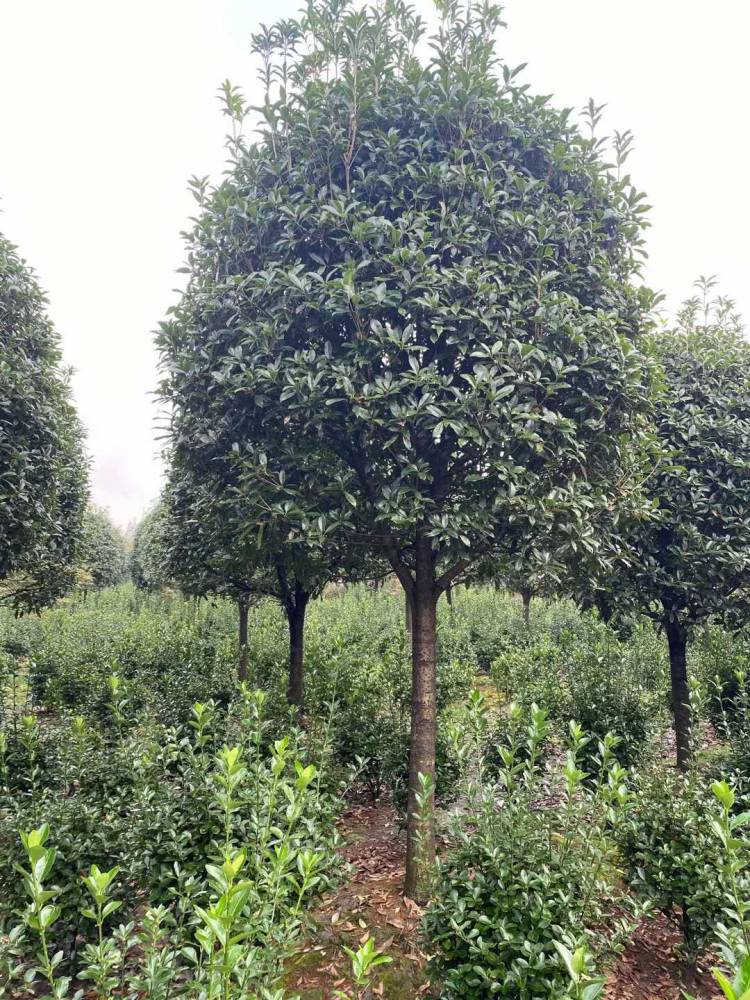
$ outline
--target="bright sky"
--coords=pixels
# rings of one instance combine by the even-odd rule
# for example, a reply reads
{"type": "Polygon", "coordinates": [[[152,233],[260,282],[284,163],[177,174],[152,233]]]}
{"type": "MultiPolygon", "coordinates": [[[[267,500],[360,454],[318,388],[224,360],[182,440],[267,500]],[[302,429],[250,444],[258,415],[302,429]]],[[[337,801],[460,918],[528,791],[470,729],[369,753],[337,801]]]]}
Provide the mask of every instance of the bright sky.
{"type": "MultiPolygon", "coordinates": [[[[62,335],[66,360],[75,368],[75,395],[89,434],[94,496],[122,524],[139,517],[159,491],[160,461],[151,391],[156,383],[152,331],[173,299],[183,252],[179,234],[194,206],[185,185],[191,174],[218,174],[222,168],[224,124],[214,94],[225,76],[252,94],[253,73],[248,54],[249,35],[259,23],[294,13],[299,0],[53,0],[0,0],[0,230],[19,245],[49,293],[51,316],[62,335]]],[[[750,31],[750,5],[741,0],[632,0],[627,4],[594,0],[508,0],[502,46],[510,63],[529,62],[525,78],[537,90],[556,95],[557,104],[581,106],[590,96],[607,105],[606,126],[635,131],[637,148],[628,165],[639,187],[646,190],[653,207],[648,279],[666,293],[671,307],[688,294],[698,273],[719,273],[723,291],[734,296],[750,318],[750,199],[746,194],[748,156],[746,46],[750,31]]]]}

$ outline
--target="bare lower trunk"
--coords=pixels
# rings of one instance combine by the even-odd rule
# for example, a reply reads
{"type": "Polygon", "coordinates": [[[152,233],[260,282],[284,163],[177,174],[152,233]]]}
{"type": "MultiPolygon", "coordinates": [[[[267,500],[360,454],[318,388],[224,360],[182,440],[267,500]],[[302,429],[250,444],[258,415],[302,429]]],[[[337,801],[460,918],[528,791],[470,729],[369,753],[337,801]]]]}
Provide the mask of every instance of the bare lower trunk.
{"type": "Polygon", "coordinates": [[[529,589],[524,589],[520,591],[522,599],[523,616],[523,620],[526,627],[530,626],[530,613],[532,594],[529,589]]]}
{"type": "Polygon", "coordinates": [[[596,605],[601,619],[606,625],[612,620],[613,614],[613,607],[608,597],[602,594],[598,594],[596,600],[596,605]]]}
{"type": "Polygon", "coordinates": [[[289,627],[289,681],[287,697],[289,703],[301,708],[304,701],[304,631],[305,615],[308,599],[306,595],[303,597],[298,593],[293,604],[287,608],[287,615],[289,627]]]}
{"type": "Polygon", "coordinates": [[[427,877],[433,865],[435,856],[434,803],[436,725],[436,612],[437,594],[434,559],[429,539],[420,537],[417,541],[415,580],[412,597],[412,676],[411,731],[409,762],[409,781],[405,894],[422,902],[427,892],[427,877]],[[426,802],[419,804],[417,796],[423,786],[420,775],[428,779],[431,789],[426,802]]]}
{"type": "Polygon", "coordinates": [[[248,599],[240,598],[238,602],[238,606],[239,620],[238,625],[239,645],[238,668],[238,678],[241,683],[247,679],[248,669],[248,599]]]}
{"type": "Polygon", "coordinates": [[[671,700],[676,738],[677,756],[677,765],[680,770],[687,770],[691,759],[691,746],[690,739],[691,717],[686,659],[687,639],[684,628],[676,617],[668,615],[665,620],[665,627],[669,650],[671,689],[671,700]]]}
{"type": "Polygon", "coordinates": [[[405,630],[410,640],[412,636],[412,612],[410,598],[407,592],[404,590],[404,618],[405,630]]]}

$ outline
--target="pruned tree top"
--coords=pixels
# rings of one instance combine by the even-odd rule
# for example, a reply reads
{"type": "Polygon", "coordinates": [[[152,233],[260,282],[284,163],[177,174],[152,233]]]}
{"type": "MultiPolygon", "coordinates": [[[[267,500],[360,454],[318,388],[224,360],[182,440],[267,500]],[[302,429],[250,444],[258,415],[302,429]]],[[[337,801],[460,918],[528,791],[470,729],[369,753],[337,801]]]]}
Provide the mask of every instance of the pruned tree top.
{"type": "Polygon", "coordinates": [[[485,558],[534,549],[537,539],[555,537],[564,557],[600,548],[591,516],[637,497],[652,376],[639,344],[653,297],[636,285],[646,205],[622,171],[629,140],[619,136],[611,165],[593,131],[601,109],[590,105],[591,136],[583,136],[570,114],[531,94],[494,54],[500,11],[492,3],[440,0],[441,23],[427,60],[419,57],[423,26],[401,0],[354,7],[348,0],[310,0],[305,17],[265,29],[254,39],[265,90],[259,133],[250,144],[242,136],[245,102],[229,83],[223,89],[232,129],[228,175],[213,191],[200,179],[192,184],[201,210],[188,239],[188,290],[157,336],[163,364],[162,398],[169,404],[173,467],[212,481],[221,506],[233,495],[244,511],[243,534],[316,548],[325,556],[333,545],[386,557],[405,589],[412,611],[412,694],[406,892],[421,894],[422,860],[434,849],[431,802],[436,740],[436,603],[440,594],[485,558]]]}
{"type": "MultiPolygon", "coordinates": [[[[648,376],[637,345],[650,297],[630,284],[638,269],[645,205],[617,164],[607,165],[599,141],[580,132],[569,114],[530,94],[494,56],[493,39],[500,15],[492,6],[445,4],[432,60],[420,63],[413,53],[422,28],[399,2],[356,11],[349,4],[314,3],[306,19],[268,31],[256,40],[267,88],[261,135],[251,146],[236,138],[230,175],[212,192],[198,185],[201,215],[189,239],[190,289],[158,337],[166,367],[162,393],[174,405],[173,440],[206,462],[232,460],[255,495],[258,521],[281,515],[319,543],[338,532],[379,547],[407,573],[414,567],[410,537],[417,525],[431,537],[446,585],[465,565],[515,534],[527,538],[539,525],[562,521],[571,545],[591,506],[614,504],[622,470],[630,466],[648,392],[648,376]]],[[[238,94],[227,88],[228,111],[235,121],[247,112],[238,94]]]]}
{"type": "Polygon", "coordinates": [[[750,571],[750,348],[730,299],[711,297],[711,282],[703,279],[699,283],[703,294],[686,302],[673,328],[665,328],[653,337],[651,346],[664,374],[655,401],[655,425],[663,454],[645,485],[656,507],[652,518],[642,523],[631,540],[632,565],[627,578],[643,606],[652,605],[655,615],[678,614],[687,626],[711,614],[725,614],[746,603],[750,571]]]}

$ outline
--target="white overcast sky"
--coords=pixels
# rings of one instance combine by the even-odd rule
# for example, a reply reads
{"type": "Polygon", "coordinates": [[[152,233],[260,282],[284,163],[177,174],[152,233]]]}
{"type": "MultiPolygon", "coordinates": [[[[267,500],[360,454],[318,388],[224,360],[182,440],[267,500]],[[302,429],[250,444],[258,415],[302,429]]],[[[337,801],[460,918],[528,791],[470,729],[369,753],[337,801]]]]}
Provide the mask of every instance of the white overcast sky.
{"type": "MultiPolygon", "coordinates": [[[[90,437],[94,497],[122,524],[139,517],[159,491],[160,463],[150,393],[156,383],[152,331],[173,299],[183,252],[179,234],[194,206],[185,184],[191,174],[218,174],[222,168],[224,126],[214,94],[225,76],[252,94],[253,70],[248,54],[249,36],[259,22],[290,15],[300,6],[293,0],[0,0],[0,231],[20,246],[49,294],[51,316],[62,335],[66,360],[75,368],[75,394],[90,437]]],[[[510,63],[528,62],[525,78],[537,91],[554,94],[558,104],[581,106],[590,96],[607,105],[606,127],[634,131],[637,145],[628,167],[653,206],[647,278],[675,307],[699,273],[719,273],[723,292],[734,296],[750,318],[750,228],[747,41],[750,36],[750,4],[745,0],[628,0],[507,0],[501,45],[510,63]]]]}

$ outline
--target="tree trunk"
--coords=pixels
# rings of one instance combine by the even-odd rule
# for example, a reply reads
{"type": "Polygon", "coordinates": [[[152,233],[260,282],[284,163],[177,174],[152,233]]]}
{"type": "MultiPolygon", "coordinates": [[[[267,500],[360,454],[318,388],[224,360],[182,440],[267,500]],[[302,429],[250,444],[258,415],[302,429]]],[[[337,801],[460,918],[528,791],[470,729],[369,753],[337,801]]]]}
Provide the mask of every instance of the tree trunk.
{"type": "Polygon", "coordinates": [[[436,607],[438,595],[436,584],[435,563],[429,538],[417,537],[415,578],[411,604],[412,618],[412,673],[411,732],[409,762],[409,778],[405,894],[421,902],[425,899],[427,888],[427,876],[434,862],[435,850],[434,811],[435,755],[437,721],[436,714],[436,607]],[[428,802],[419,807],[417,796],[421,786],[419,778],[420,774],[431,779],[431,790],[428,802]]]}
{"type": "Polygon", "coordinates": [[[531,590],[525,588],[520,591],[522,599],[523,612],[522,610],[524,624],[528,628],[530,624],[530,611],[532,596],[531,590]]]}
{"type": "Polygon", "coordinates": [[[404,616],[405,630],[411,642],[412,634],[412,614],[411,603],[409,595],[405,590],[404,593],[404,616]]]}
{"type": "Polygon", "coordinates": [[[238,600],[239,622],[239,646],[238,669],[238,678],[240,682],[246,681],[248,672],[248,609],[249,607],[247,598],[241,598],[238,600]]]}
{"type": "Polygon", "coordinates": [[[306,609],[309,597],[297,586],[294,600],[289,602],[287,609],[287,614],[289,629],[289,681],[287,699],[289,703],[301,708],[304,702],[304,629],[306,609]]]}
{"type": "Polygon", "coordinates": [[[665,627],[669,650],[671,689],[671,698],[677,749],[677,767],[684,772],[688,768],[691,757],[690,735],[691,717],[686,659],[687,641],[685,631],[677,618],[668,614],[665,619],[665,627]]]}
{"type": "Polygon", "coordinates": [[[613,617],[613,609],[611,601],[604,594],[598,594],[596,600],[596,605],[601,619],[605,624],[609,624],[613,617]]]}

